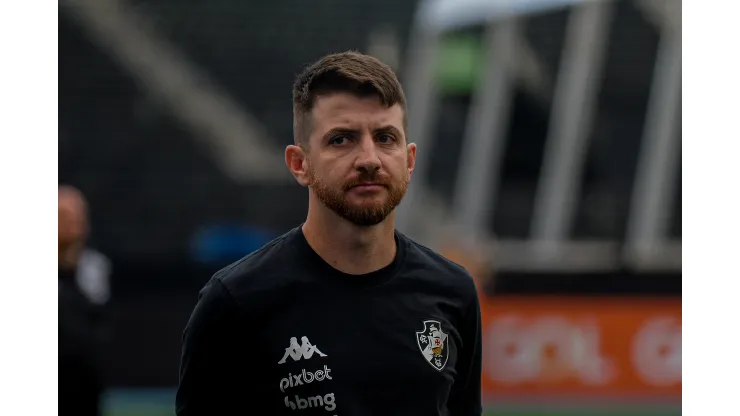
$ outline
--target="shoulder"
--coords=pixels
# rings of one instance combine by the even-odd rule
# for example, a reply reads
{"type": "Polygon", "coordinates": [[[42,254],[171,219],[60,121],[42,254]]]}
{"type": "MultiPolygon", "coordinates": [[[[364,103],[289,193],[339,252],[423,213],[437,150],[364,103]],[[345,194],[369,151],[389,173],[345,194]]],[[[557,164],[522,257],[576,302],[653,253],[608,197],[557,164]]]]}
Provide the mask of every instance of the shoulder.
{"type": "Polygon", "coordinates": [[[297,276],[295,263],[291,259],[295,254],[293,250],[297,229],[293,229],[269,242],[259,249],[243,257],[237,261],[223,268],[215,273],[203,290],[208,290],[215,286],[219,286],[216,290],[223,296],[228,296],[238,303],[245,298],[254,298],[290,286],[292,280],[297,276]]]}
{"type": "Polygon", "coordinates": [[[99,305],[106,304],[110,298],[111,263],[107,256],[95,249],[87,246],[82,252],[80,257],[76,274],[76,281],[80,289],[89,299],[92,302],[99,305]]]}
{"type": "Polygon", "coordinates": [[[410,269],[421,271],[424,279],[437,286],[450,291],[460,297],[469,300],[474,297],[478,298],[474,281],[470,273],[462,266],[446,258],[432,249],[417,242],[404,235],[399,233],[401,237],[405,242],[407,247],[406,264],[410,269]]]}

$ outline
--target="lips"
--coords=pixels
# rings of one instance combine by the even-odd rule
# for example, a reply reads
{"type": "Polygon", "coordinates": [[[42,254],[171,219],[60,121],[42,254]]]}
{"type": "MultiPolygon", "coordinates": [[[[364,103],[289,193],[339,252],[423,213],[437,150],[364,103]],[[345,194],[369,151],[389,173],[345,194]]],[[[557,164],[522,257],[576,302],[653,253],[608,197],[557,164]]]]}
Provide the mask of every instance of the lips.
{"type": "Polygon", "coordinates": [[[358,184],[351,187],[350,189],[361,190],[377,190],[385,188],[385,185],[378,183],[361,183],[363,184],[358,184]]]}
{"type": "Polygon", "coordinates": [[[360,184],[362,185],[357,185],[352,188],[354,189],[377,189],[382,188],[385,186],[378,184],[360,184]]]}

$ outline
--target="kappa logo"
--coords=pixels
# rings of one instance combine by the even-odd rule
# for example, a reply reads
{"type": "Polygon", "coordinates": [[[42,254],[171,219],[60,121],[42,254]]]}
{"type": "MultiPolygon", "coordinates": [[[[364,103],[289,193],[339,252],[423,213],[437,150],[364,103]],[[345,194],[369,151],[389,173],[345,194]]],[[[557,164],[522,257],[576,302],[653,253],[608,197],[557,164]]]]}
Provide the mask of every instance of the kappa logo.
{"type": "Polygon", "coordinates": [[[289,347],[285,348],[285,353],[282,359],[277,364],[284,364],[289,357],[298,362],[302,357],[306,360],[310,359],[313,355],[315,353],[322,357],[327,357],[327,355],[322,353],[316,346],[311,344],[307,337],[305,336],[301,337],[302,344],[298,344],[296,337],[291,337],[289,347]]]}
{"type": "Polygon", "coordinates": [[[441,371],[445,366],[447,362],[449,354],[448,343],[448,334],[442,331],[442,327],[440,322],[435,320],[427,320],[423,322],[424,328],[422,331],[416,332],[416,341],[423,356],[436,370],[441,371]]]}

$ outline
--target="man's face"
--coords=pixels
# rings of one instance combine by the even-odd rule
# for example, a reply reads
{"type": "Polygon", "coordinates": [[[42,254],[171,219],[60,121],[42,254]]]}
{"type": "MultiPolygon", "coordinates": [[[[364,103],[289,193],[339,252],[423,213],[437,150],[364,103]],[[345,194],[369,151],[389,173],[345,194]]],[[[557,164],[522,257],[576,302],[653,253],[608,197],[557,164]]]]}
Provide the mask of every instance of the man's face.
{"type": "Polygon", "coordinates": [[[76,197],[64,195],[59,197],[58,218],[58,236],[60,245],[65,247],[82,241],[87,237],[88,227],[87,212],[85,202],[76,197]]]}
{"type": "Polygon", "coordinates": [[[356,225],[371,226],[380,223],[391,213],[404,197],[415,162],[416,146],[407,144],[403,126],[404,112],[398,104],[386,109],[376,97],[360,98],[350,94],[338,93],[318,98],[313,109],[312,129],[306,154],[308,185],[319,200],[339,216],[356,225]]]}

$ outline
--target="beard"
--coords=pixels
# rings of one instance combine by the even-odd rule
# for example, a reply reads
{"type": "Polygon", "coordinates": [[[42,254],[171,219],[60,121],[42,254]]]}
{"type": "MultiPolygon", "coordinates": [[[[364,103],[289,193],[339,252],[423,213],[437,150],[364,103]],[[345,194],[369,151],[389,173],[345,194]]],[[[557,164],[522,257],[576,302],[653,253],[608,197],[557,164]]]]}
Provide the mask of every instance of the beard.
{"type": "Polygon", "coordinates": [[[364,171],[356,180],[350,181],[337,188],[329,185],[320,178],[309,164],[308,170],[309,186],[320,201],[339,216],[355,225],[365,227],[377,225],[386,219],[400,203],[405,195],[409,182],[408,174],[396,181],[377,173],[369,173],[364,171]],[[368,182],[372,182],[384,186],[387,192],[387,198],[381,202],[374,202],[363,204],[350,203],[347,194],[352,187],[368,182]]]}

